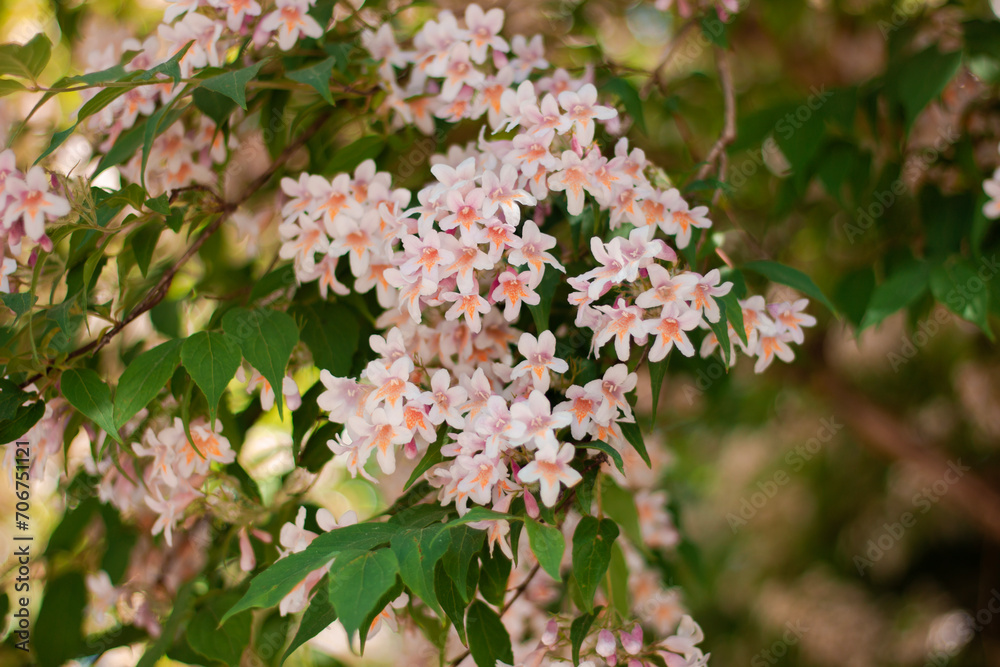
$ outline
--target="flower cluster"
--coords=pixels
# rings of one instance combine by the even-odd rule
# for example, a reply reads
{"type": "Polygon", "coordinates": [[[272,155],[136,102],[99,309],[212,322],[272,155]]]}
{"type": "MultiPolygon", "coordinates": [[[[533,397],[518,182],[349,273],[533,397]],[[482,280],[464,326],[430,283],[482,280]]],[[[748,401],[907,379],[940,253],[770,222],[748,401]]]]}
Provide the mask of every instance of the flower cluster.
{"type": "Polygon", "coordinates": [[[226,438],[221,435],[222,424],[217,420],[213,429],[204,424],[196,423],[190,424],[187,432],[180,418],[175,418],[173,424],[157,432],[150,428],[145,431],[141,443],[132,444],[132,449],[140,457],[153,459],[143,468],[144,503],[158,516],[151,533],[155,535],[163,532],[168,544],[172,544],[172,530],[189,504],[202,495],[199,489],[209,474],[211,463],[227,464],[235,461],[235,454],[226,438]]]}
{"type": "Polygon", "coordinates": [[[0,152],[0,292],[10,292],[9,275],[16,270],[16,258],[20,256],[22,248],[22,239],[26,237],[46,250],[51,250],[52,244],[45,232],[45,221],[59,218],[70,212],[68,200],[55,193],[58,183],[39,166],[33,166],[25,173],[16,168],[14,151],[8,149],[0,152]]]}

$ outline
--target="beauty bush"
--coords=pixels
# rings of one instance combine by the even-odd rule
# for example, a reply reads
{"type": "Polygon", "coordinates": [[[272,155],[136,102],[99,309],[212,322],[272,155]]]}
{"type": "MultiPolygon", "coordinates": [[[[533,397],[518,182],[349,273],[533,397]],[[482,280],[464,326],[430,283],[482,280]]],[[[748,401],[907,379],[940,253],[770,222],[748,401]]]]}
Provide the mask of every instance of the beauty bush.
{"type": "MultiPolygon", "coordinates": [[[[282,660],[332,624],[340,625],[358,652],[378,633],[414,627],[447,662],[479,665],[705,665],[701,631],[655,563],[682,540],[657,479],[666,455],[641,423],[637,394],[658,396],[670,357],[719,356],[728,368],[743,354],[760,374],[777,359],[790,363],[814,319],[807,298],[771,302],[747,292],[743,276],[711,238],[713,183],[686,193],[628,137],[636,91],[607,94],[591,68],[553,67],[542,36],[509,33],[502,9],[426,12],[402,20],[383,6],[301,1],[181,0],[170,4],[156,30],[89,52],[83,73],[48,82],[43,75],[52,50],[45,36],[2,48],[0,92],[37,97],[37,110],[59,95],[77,95],[76,117],[31,153],[0,152],[0,243],[3,303],[11,314],[0,329],[3,442],[27,438],[34,448],[33,476],[56,479],[67,497],[67,512],[46,552],[52,560],[68,555],[93,520],[104,525],[105,551],[85,558],[86,626],[69,641],[37,648],[39,664],[53,665],[123,647],[142,665],[164,656],[236,664],[268,642],[268,659],[282,660]],[[331,470],[365,480],[383,493],[380,508],[321,507],[305,496],[331,480],[331,470]],[[261,430],[291,426],[291,454],[281,469],[262,470],[244,455],[261,430]]],[[[773,262],[755,262],[756,273],[826,300],[806,275],[773,262]]],[[[61,567],[48,583],[47,596],[79,594],[79,571],[61,567]]],[[[701,7],[684,4],[681,11],[732,20],[736,3],[701,7]]],[[[997,217],[997,176],[985,182],[987,216],[997,217]]],[[[30,123],[24,121],[6,133],[12,144],[30,123]]]]}

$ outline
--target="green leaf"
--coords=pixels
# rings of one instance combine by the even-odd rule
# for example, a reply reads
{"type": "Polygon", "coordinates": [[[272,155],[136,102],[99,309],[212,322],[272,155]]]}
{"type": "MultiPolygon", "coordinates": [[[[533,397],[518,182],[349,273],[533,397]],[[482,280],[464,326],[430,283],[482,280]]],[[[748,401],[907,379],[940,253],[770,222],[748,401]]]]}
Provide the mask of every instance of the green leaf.
{"type": "Polygon", "coordinates": [[[14,418],[18,410],[25,402],[31,398],[31,395],[21,390],[16,384],[5,378],[0,378],[0,420],[9,420],[14,418]]]}
{"type": "Polygon", "coordinates": [[[220,93],[214,91],[198,87],[192,93],[192,98],[195,105],[198,109],[214,122],[217,127],[223,125],[229,118],[236,107],[236,103],[230,98],[220,93]]]}
{"type": "Polygon", "coordinates": [[[146,277],[151,260],[163,228],[157,222],[140,227],[135,233],[130,235],[130,246],[135,254],[136,262],[140,270],[142,276],[146,277]]]}
{"type": "Polygon", "coordinates": [[[455,583],[457,591],[464,604],[469,603],[476,589],[466,585],[469,579],[469,573],[473,562],[481,550],[487,533],[480,529],[474,529],[466,525],[452,527],[449,547],[441,561],[445,568],[445,572],[452,578],[455,583]]]}
{"type": "Polygon", "coordinates": [[[323,566],[340,553],[346,551],[371,549],[390,541],[400,528],[391,524],[365,522],[336,529],[316,537],[306,549],[277,561],[252,580],[248,590],[240,600],[227,612],[222,621],[248,608],[275,606],[312,571],[323,566]]]}
{"type": "Polygon", "coordinates": [[[256,78],[260,70],[267,61],[266,58],[248,67],[211,77],[202,81],[201,86],[230,98],[244,110],[247,110],[245,91],[247,83],[256,78]]]}
{"type": "Polygon", "coordinates": [[[23,85],[16,81],[8,79],[0,79],[0,98],[17,92],[25,91],[26,89],[23,85]]]}
{"type": "Polygon", "coordinates": [[[278,408],[279,417],[283,417],[281,388],[286,368],[293,350],[299,339],[299,331],[293,318],[286,313],[277,310],[236,308],[226,313],[222,322],[225,333],[236,341],[248,362],[261,373],[275,390],[275,402],[278,408]]]}
{"type": "Polygon", "coordinates": [[[902,107],[906,130],[909,131],[920,112],[943,91],[948,82],[955,76],[961,64],[962,52],[941,53],[935,44],[901,63],[886,75],[886,92],[889,99],[897,103],[902,107]]]}
{"type": "Polygon", "coordinates": [[[20,293],[4,293],[0,294],[0,300],[2,300],[5,306],[13,310],[15,314],[15,318],[18,318],[26,313],[31,309],[38,299],[27,292],[20,293]]]}
{"type": "Polygon", "coordinates": [[[335,103],[330,90],[330,80],[333,69],[336,63],[336,58],[332,56],[324,60],[311,66],[287,73],[289,79],[312,86],[331,106],[335,103]]]}
{"type": "Polygon", "coordinates": [[[114,402],[114,421],[116,428],[120,429],[137,413],[152,401],[165,386],[180,362],[182,340],[171,340],[141,354],[130,363],[119,380],[114,402]]]}
{"type": "Polygon", "coordinates": [[[486,604],[477,600],[468,608],[467,623],[467,633],[469,645],[469,649],[477,667],[496,667],[498,660],[508,664],[513,664],[513,655],[510,637],[498,614],[486,604]]]}
{"type": "Polygon", "coordinates": [[[629,571],[620,544],[614,544],[611,553],[611,558],[608,571],[608,576],[604,579],[607,593],[613,607],[624,617],[629,617],[631,607],[628,580],[629,571]]]}
{"type": "Polygon", "coordinates": [[[303,616],[295,636],[286,650],[279,664],[283,664],[293,652],[303,644],[317,635],[332,624],[337,618],[337,614],[329,599],[328,581],[325,577],[316,587],[316,592],[310,601],[303,616]]]}
{"type": "Polygon", "coordinates": [[[0,443],[10,443],[15,441],[26,433],[45,415],[45,401],[39,400],[27,406],[20,406],[12,419],[0,421],[0,443]]]}
{"type": "Polygon", "coordinates": [[[605,453],[623,475],[624,473],[624,462],[619,452],[609,444],[602,441],[591,441],[577,446],[589,449],[594,449],[605,453]]]}
{"type": "Polygon", "coordinates": [[[228,336],[216,332],[202,331],[194,334],[184,341],[181,350],[181,362],[191,377],[204,394],[208,402],[210,423],[214,424],[218,403],[228,384],[233,378],[241,363],[242,355],[238,347],[228,336]]]}
{"type": "Polygon", "coordinates": [[[130,159],[142,147],[146,126],[150,120],[146,118],[140,118],[132,128],[122,133],[111,148],[101,159],[96,168],[93,178],[108,168],[115,166],[130,159]]]}
{"type": "Polygon", "coordinates": [[[554,268],[550,267],[545,272],[540,283],[536,288],[536,292],[540,295],[540,302],[536,305],[528,305],[538,333],[548,330],[550,314],[554,295],[556,287],[561,279],[560,274],[554,268]]]}
{"type": "Polygon", "coordinates": [[[861,330],[877,325],[890,315],[912,303],[925,292],[928,287],[930,275],[930,266],[925,262],[912,262],[895,271],[884,283],[875,288],[860,326],[861,330]]]}
{"type": "Polygon", "coordinates": [[[580,650],[583,642],[586,638],[593,623],[604,607],[599,606],[590,613],[583,614],[574,619],[571,625],[570,635],[573,665],[580,664],[580,650]]]}
{"type": "Polygon", "coordinates": [[[211,600],[208,606],[196,613],[186,627],[186,638],[191,648],[208,659],[221,661],[232,667],[239,667],[241,657],[246,647],[250,644],[251,634],[252,614],[244,613],[229,619],[223,625],[219,622],[226,609],[233,604],[236,595],[229,593],[211,600]]]}
{"type": "Polygon", "coordinates": [[[333,156],[324,168],[324,173],[332,173],[349,172],[366,159],[373,159],[379,156],[385,146],[385,140],[379,136],[367,136],[359,139],[347,146],[333,152],[333,156]]]}
{"type": "Polygon", "coordinates": [[[367,636],[368,628],[364,626],[364,621],[372,615],[381,611],[380,603],[384,595],[392,589],[400,572],[400,567],[394,552],[389,549],[380,549],[373,551],[353,551],[340,554],[335,561],[330,571],[329,600],[338,612],[339,619],[351,639],[360,629],[362,645],[367,636]]]}
{"type": "Polygon", "coordinates": [[[636,451],[647,465],[651,468],[651,460],[644,443],[644,440],[638,425],[634,422],[619,422],[623,435],[630,444],[636,451]]]}
{"type": "Polygon", "coordinates": [[[137,667],[153,667],[166,652],[174,641],[181,624],[188,616],[190,609],[195,581],[189,581],[181,586],[173,601],[173,608],[167,621],[162,630],[160,637],[152,644],[148,645],[137,667]]]}
{"type": "Polygon", "coordinates": [[[813,281],[809,276],[796,269],[771,261],[761,260],[746,263],[743,268],[753,271],[775,282],[789,286],[819,301],[836,315],[837,311],[834,305],[813,281]]]}
{"type": "Polygon", "coordinates": [[[441,450],[446,440],[449,429],[446,424],[439,425],[439,432],[435,441],[427,446],[428,448],[419,462],[411,474],[404,487],[404,491],[408,489],[425,473],[431,468],[444,460],[441,450]]]}
{"type": "Polygon", "coordinates": [[[95,371],[88,369],[69,369],[62,374],[60,384],[64,396],[70,404],[87,417],[93,421],[118,443],[123,443],[114,422],[114,410],[110,390],[107,385],[95,371]]]}
{"type": "Polygon", "coordinates": [[[290,314],[302,323],[301,338],[312,354],[314,362],[318,368],[330,371],[334,376],[343,377],[350,373],[358,347],[360,332],[357,317],[351,309],[342,305],[323,302],[308,304],[295,303],[289,310],[290,314]]]}
{"type": "MultiPolygon", "coordinates": [[[[294,266],[293,264],[286,264],[268,273],[255,282],[248,298],[250,302],[269,296],[275,292],[281,290],[283,291],[289,288],[297,285],[294,266]]],[[[325,301],[317,305],[327,305],[325,301]]]]}
{"type": "Polygon", "coordinates": [[[639,520],[638,510],[632,493],[620,487],[607,477],[601,480],[601,491],[602,505],[605,515],[614,520],[634,546],[640,550],[644,549],[644,542],[641,531],[639,520]]]}
{"type": "Polygon", "coordinates": [[[449,548],[451,536],[449,527],[441,524],[436,524],[417,530],[408,530],[397,535],[391,540],[390,547],[397,558],[400,574],[404,584],[431,609],[440,615],[441,609],[438,603],[434,587],[435,567],[449,548]]]}
{"type": "Polygon", "coordinates": [[[616,523],[609,519],[600,519],[590,516],[584,516],[574,531],[572,557],[573,573],[583,598],[584,608],[589,611],[593,609],[593,598],[598,586],[606,573],[611,557],[611,548],[619,534],[619,529],[616,523]]]}
{"type": "Polygon", "coordinates": [[[180,83],[182,76],[180,68],[180,62],[195,42],[191,41],[186,44],[167,60],[147,70],[141,72],[136,75],[135,81],[146,81],[152,79],[157,74],[164,74],[170,77],[175,85],[180,83]]]}
{"type": "Polygon", "coordinates": [[[968,260],[957,258],[955,260],[935,267],[930,274],[930,288],[935,299],[959,316],[977,325],[992,342],[994,336],[989,324],[989,291],[986,283],[997,276],[992,272],[985,282],[977,273],[976,269],[968,260]]]}
{"type": "Polygon", "coordinates": [[[481,549],[480,560],[482,564],[479,580],[479,592],[485,600],[498,607],[503,604],[511,571],[511,562],[502,552],[499,548],[495,548],[492,555],[488,544],[481,549]]]}
{"type": "Polygon", "coordinates": [[[51,54],[51,43],[45,34],[39,33],[24,45],[14,44],[0,44],[0,75],[9,75],[34,80],[41,74],[48,62],[51,54]]]}
{"type": "Polygon", "coordinates": [[[728,321],[733,327],[738,336],[745,346],[748,344],[748,338],[745,326],[742,307],[739,303],[739,299],[735,292],[736,290],[735,286],[725,295],[720,299],[725,306],[728,321]]]}
{"type": "Polygon", "coordinates": [[[312,433],[299,454],[299,465],[314,473],[318,473],[331,458],[333,454],[327,443],[343,430],[343,426],[333,423],[325,423],[312,433]]]}
{"type": "Polygon", "coordinates": [[[544,525],[528,517],[525,522],[531,549],[543,569],[556,581],[561,580],[560,565],[565,549],[565,540],[560,528],[544,525]]]}
{"type": "Polygon", "coordinates": [[[670,357],[669,351],[667,355],[663,360],[655,362],[647,362],[650,377],[652,400],[652,416],[651,421],[655,424],[659,397],[662,389],[669,363],[670,357]]]}
{"type": "Polygon", "coordinates": [[[34,648],[39,667],[58,667],[71,659],[83,654],[85,649],[81,627],[87,600],[87,593],[83,575],[75,571],[71,571],[48,582],[40,598],[42,603],[36,621],[32,626],[33,633],[31,644],[34,648]]]}
{"type": "Polygon", "coordinates": [[[436,565],[435,572],[434,585],[436,597],[443,611],[455,627],[463,644],[467,644],[464,622],[464,618],[467,602],[459,592],[465,589],[465,582],[456,584],[442,560],[436,565]]]}
{"type": "Polygon", "coordinates": [[[626,113],[633,119],[638,129],[645,134],[647,133],[644,117],[642,100],[639,95],[638,91],[632,83],[625,79],[620,77],[613,77],[603,87],[606,92],[610,92],[618,97],[624,105],[626,113]]]}
{"type": "Polygon", "coordinates": [[[732,364],[732,346],[730,340],[728,328],[728,319],[727,306],[725,302],[721,300],[715,300],[720,313],[719,318],[716,322],[709,322],[710,329],[715,335],[719,343],[719,350],[727,370],[732,364]]]}

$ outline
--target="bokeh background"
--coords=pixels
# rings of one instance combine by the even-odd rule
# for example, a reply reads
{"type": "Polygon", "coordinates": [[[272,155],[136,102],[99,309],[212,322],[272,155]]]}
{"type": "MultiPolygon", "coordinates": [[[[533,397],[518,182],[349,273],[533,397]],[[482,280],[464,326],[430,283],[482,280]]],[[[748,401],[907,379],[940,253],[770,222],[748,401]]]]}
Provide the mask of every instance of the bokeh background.
{"type": "MultiPolygon", "coordinates": [[[[695,186],[715,202],[713,240],[736,264],[755,259],[774,259],[806,271],[835,302],[839,317],[815,301],[809,310],[820,319],[793,362],[756,377],[746,359],[727,372],[719,360],[673,360],[657,407],[643,395],[645,418],[655,420],[654,452],[681,540],[663,552],[660,565],[669,587],[660,593],[679,612],[685,606],[702,625],[714,666],[1000,665],[1000,364],[989,321],[1000,309],[1000,265],[995,260],[1000,234],[981,214],[981,183],[1000,163],[1000,103],[996,94],[1000,61],[1000,19],[986,2],[752,0],[733,18],[694,22],[648,3],[593,0],[577,3],[517,0],[506,3],[508,33],[545,34],[552,62],[570,69],[593,65],[600,89],[619,95],[638,121],[627,134],[677,185],[689,184],[726,122],[713,51],[728,51],[736,99],[736,133],[723,174],[695,186]],[[986,308],[969,323],[925,291],[876,326],[858,332],[875,286],[916,257],[965,256],[986,277],[969,298],[986,308]],[[912,61],[928,47],[962,59],[919,113],[910,118],[899,85],[934,88],[941,60],[912,61]],[[873,202],[882,202],[883,212],[864,222],[873,202]]],[[[155,27],[163,3],[105,0],[54,2],[25,0],[0,4],[0,39],[21,42],[40,30],[63,40],[54,53],[54,67],[86,62],[87,51],[155,27]]],[[[274,420],[258,437],[264,477],[281,473],[291,426],[274,420]]],[[[329,504],[375,509],[382,501],[365,482],[345,482],[342,471],[331,480],[329,504]]],[[[0,102],[0,136],[33,105],[27,98],[0,102]]],[[[390,640],[384,638],[364,664],[398,664],[390,640]]],[[[399,19],[416,23],[436,10],[432,3],[414,3],[399,19]]],[[[69,100],[34,119],[39,129],[73,110],[69,100]]],[[[39,508],[38,522],[57,524],[63,507],[39,508]]],[[[334,664],[315,651],[300,658],[303,664],[334,664]]]]}

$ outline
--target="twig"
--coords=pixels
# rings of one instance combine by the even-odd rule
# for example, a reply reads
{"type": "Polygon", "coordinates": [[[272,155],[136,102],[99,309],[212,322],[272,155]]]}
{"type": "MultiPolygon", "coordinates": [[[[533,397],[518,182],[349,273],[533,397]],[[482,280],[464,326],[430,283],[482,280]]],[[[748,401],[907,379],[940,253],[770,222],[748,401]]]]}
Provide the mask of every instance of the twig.
{"type": "MultiPolygon", "coordinates": [[[[929,479],[941,479],[952,467],[952,462],[939,452],[939,448],[911,426],[884,408],[866,398],[834,373],[828,371],[817,381],[817,385],[831,400],[836,409],[836,414],[858,437],[861,441],[880,453],[909,465],[929,479]]],[[[1000,494],[971,469],[960,473],[960,477],[950,488],[944,499],[958,509],[991,540],[1000,543],[1000,494]]]]}
{"type": "Polygon", "coordinates": [[[736,113],[735,96],[731,68],[728,53],[723,49],[715,47],[716,62],[724,99],[724,123],[722,132],[717,140],[710,150],[696,176],[696,181],[704,180],[713,169],[726,149],[736,138],[736,113]]]}

